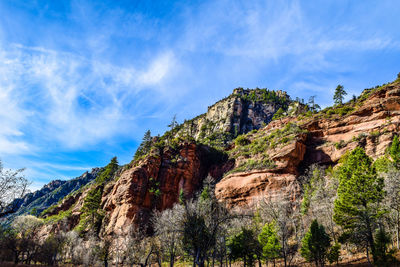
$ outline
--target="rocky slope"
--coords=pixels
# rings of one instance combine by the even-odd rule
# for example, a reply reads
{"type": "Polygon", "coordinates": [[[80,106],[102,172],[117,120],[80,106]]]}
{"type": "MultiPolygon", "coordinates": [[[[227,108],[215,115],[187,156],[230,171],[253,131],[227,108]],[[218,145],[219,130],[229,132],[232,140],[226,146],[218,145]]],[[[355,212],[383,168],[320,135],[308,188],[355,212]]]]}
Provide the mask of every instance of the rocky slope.
{"type": "Polygon", "coordinates": [[[226,202],[231,206],[251,204],[253,200],[260,196],[275,196],[279,194],[289,194],[293,197],[299,196],[301,192],[298,180],[299,173],[312,164],[334,165],[347,152],[358,146],[363,147],[368,155],[375,159],[385,154],[386,148],[390,145],[394,135],[400,133],[400,81],[385,86],[365,93],[356,102],[350,105],[355,110],[344,116],[334,114],[330,115],[323,113],[318,114],[310,118],[299,119],[291,117],[271,123],[257,134],[267,136],[277,129],[282,129],[290,123],[297,123],[305,132],[299,132],[287,143],[272,148],[268,147],[264,152],[278,166],[271,169],[259,169],[229,174],[217,184],[216,191],[218,198],[226,202]]]}
{"type": "Polygon", "coordinates": [[[220,135],[224,135],[224,142],[230,141],[234,137],[240,134],[246,133],[254,129],[259,129],[271,122],[274,115],[280,108],[284,111],[293,114],[299,113],[304,111],[305,105],[290,99],[286,92],[280,91],[271,91],[267,89],[256,89],[252,90],[248,89],[238,88],[233,90],[232,94],[209,107],[206,113],[202,114],[191,120],[186,121],[180,126],[176,136],[190,136],[197,140],[207,143],[207,141],[212,143],[213,139],[220,138],[220,135]]]}
{"type": "Polygon", "coordinates": [[[219,199],[225,202],[231,207],[251,205],[260,196],[268,195],[272,197],[276,197],[280,194],[287,194],[294,198],[298,197],[300,193],[300,184],[296,181],[299,174],[299,164],[303,161],[306,149],[307,132],[302,129],[295,123],[288,119],[279,121],[275,121],[271,123],[263,129],[255,133],[251,133],[246,135],[247,144],[238,144],[230,151],[230,155],[236,159],[234,168],[220,181],[216,184],[216,194],[219,199]]]}
{"type": "Polygon", "coordinates": [[[136,166],[129,168],[122,173],[118,180],[108,185],[102,199],[102,207],[108,214],[106,232],[111,232],[120,228],[125,229],[133,223],[138,224],[143,224],[147,223],[150,217],[151,213],[154,209],[163,210],[169,208],[179,200],[179,196],[182,195],[186,198],[190,198],[200,187],[204,178],[210,169],[221,161],[219,153],[211,148],[193,143],[185,143],[175,150],[164,150],[161,155],[152,155],[141,162],[136,166]]]}
{"type": "MultiPolygon", "coordinates": [[[[132,225],[142,225],[147,223],[153,209],[163,210],[170,207],[179,200],[180,195],[189,199],[200,187],[204,178],[209,174],[216,179],[216,196],[230,207],[251,205],[258,198],[264,196],[277,197],[283,193],[293,198],[301,198],[301,182],[299,178],[306,168],[312,164],[334,165],[348,151],[357,146],[362,146],[371,157],[376,158],[384,154],[394,135],[398,134],[400,125],[400,80],[390,84],[365,91],[359,98],[339,107],[329,108],[316,114],[303,112],[302,116],[297,114],[305,107],[297,103],[297,108],[284,93],[274,93],[278,104],[262,100],[259,104],[257,99],[262,99],[264,93],[260,90],[258,97],[256,91],[236,90],[233,95],[213,105],[206,114],[178,126],[172,134],[154,139],[151,151],[145,156],[125,166],[115,175],[114,179],[106,184],[102,193],[100,204],[104,217],[102,221],[103,233],[126,231],[132,225]],[[211,148],[209,144],[201,144],[205,140],[219,131],[235,136],[234,131],[245,134],[238,136],[234,141],[220,147],[211,148]],[[270,121],[279,108],[284,106],[287,116],[270,121]],[[206,120],[211,127],[203,127],[206,120]],[[192,134],[194,138],[183,138],[192,134]],[[265,127],[259,128],[265,123],[265,127]]],[[[85,200],[91,187],[89,186],[78,194],[67,197],[48,216],[67,211],[68,229],[73,229],[79,222],[85,200]]]]}
{"type": "Polygon", "coordinates": [[[56,180],[52,181],[41,188],[41,189],[31,193],[26,194],[23,198],[19,199],[15,199],[13,203],[9,204],[12,208],[13,212],[10,213],[6,219],[11,219],[16,216],[33,212],[39,214],[43,211],[51,206],[56,204],[65,197],[69,194],[72,193],[96,178],[97,175],[101,169],[99,168],[94,168],[90,172],[86,172],[80,176],[73,179],[67,181],[63,180],[56,180]]]}

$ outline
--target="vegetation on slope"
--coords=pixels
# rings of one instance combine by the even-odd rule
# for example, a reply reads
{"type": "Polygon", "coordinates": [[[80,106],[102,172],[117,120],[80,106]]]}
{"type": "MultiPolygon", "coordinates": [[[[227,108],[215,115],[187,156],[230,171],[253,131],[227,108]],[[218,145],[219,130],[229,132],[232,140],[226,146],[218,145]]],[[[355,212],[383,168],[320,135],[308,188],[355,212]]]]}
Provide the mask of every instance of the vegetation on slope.
{"type": "Polygon", "coordinates": [[[257,131],[253,131],[247,134],[238,136],[234,141],[235,147],[228,151],[229,157],[239,161],[240,163],[237,167],[229,171],[226,175],[237,172],[241,172],[256,169],[271,169],[275,168],[275,163],[269,159],[270,152],[278,147],[284,146],[295,140],[295,139],[299,134],[306,133],[306,131],[302,129],[295,123],[290,122],[281,129],[275,129],[271,131],[267,131],[261,130],[257,131]]]}
{"type": "MultiPolygon", "coordinates": [[[[327,262],[336,263],[341,262],[341,255],[347,251],[358,252],[364,251],[370,262],[377,266],[393,266],[396,262],[393,253],[398,241],[392,238],[399,225],[395,219],[400,206],[398,199],[400,194],[399,178],[400,170],[396,168],[395,161],[400,153],[397,142],[393,142],[389,150],[388,159],[392,164],[389,172],[378,174],[372,161],[361,147],[349,152],[335,168],[327,170],[315,165],[304,177],[304,183],[309,183],[310,187],[307,209],[300,214],[300,207],[305,200],[293,199],[286,195],[275,198],[267,197],[260,200],[255,209],[238,212],[228,210],[215,198],[215,182],[210,178],[206,179],[202,189],[193,200],[183,200],[171,209],[160,212],[155,210],[152,222],[155,232],[150,236],[138,228],[117,241],[122,243],[124,248],[117,246],[105,237],[103,239],[76,237],[72,243],[69,235],[59,235],[53,238],[52,244],[49,248],[58,248],[55,259],[68,259],[69,263],[93,265],[100,261],[105,262],[117,261],[121,265],[123,258],[125,264],[146,266],[167,261],[172,267],[177,263],[186,265],[203,266],[212,262],[240,261],[249,266],[271,262],[286,266],[307,261],[323,267],[327,262]],[[84,253],[78,249],[85,247],[84,253]]],[[[26,236],[30,233],[31,246],[18,248],[18,260],[28,261],[32,260],[46,262],[39,257],[42,248],[35,229],[43,223],[40,219],[22,218],[27,226],[22,230],[21,224],[13,224],[13,231],[22,231],[27,234],[21,235],[4,232],[0,235],[0,245],[4,244],[2,240],[13,240],[18,243],[26,240],[26,236]]],[[[3,257],[13,257],[16,253],[5,246],[1,251],[3,257]]],[[[98,199],[98,191],[93,191],[93,198],[98,199]]]]}
{"type": "Polygon", "coordinates": [[[81,211],[79,223],[76,227],[76,230],[80,233],[90,230],[93,230],[97,233],[99,233],[103,217],[104,219],[105,213],[101,208],[101,199],[103,192],[105,186],[107,182],[111,181],[119,168],[117,158],[113,157],[110,162],[104,169],[97,177],[94,184],[92,185],[85,198],[81,211]]]}
{"type": "MultiPolygon", "coordinates": [[[[290,265],[301,257],[322,267],[327,262],[339,262],[341,253],[348,251],[364,251],[370,261],[379,266],[393,265],[393,249],[399,246],[399,240],[393,237],[399,236],[400,192],[400,144],[396,135],[385,156],[374,161],[359,147],[347,154],[334,169],[325,169],[314,165],[303,178],[304,199],[290,199],[286,195],[278,199],[266,198],[261,200],[256,209],[239,214],[230,212],[214,197],[214,181],[207,179],[203,189],[196,199],[188,200],[181,199],[181,203],[175,205],[173,209],[155,213],[152,221],[155,231],[153,236],[148,236],[140,230],[132,230],[123,242],[127,250],[115,247],[117,254],[113,254],[110,239],[98,239],[104,212],[101,208],[101,199],[105,185],[115,177],[119,165],[114,157],[93,183],[87,188],[79,223],[75,230],[83,235],[70,244],[66,236],[60,235],[45,241],[46,247],[38,238],[35,228],[44,223],[53,223],[70,216],[74,207],[43,219],[29,217],[29,227],[22,229],[20,224],[14,224],[11,229],[0,230],[0,258],[30,261],[47,262],[42,256],[46,248],[55,248],[53,261],[69,258],[69,263],[93,265],[100,260],[105,264],[113,259],[118,261],[122,258],[129,264],[145,265],[169,261],[172,267],[177,259],[191,260],[194,266],[203,266],[208,262],[242,261],[249,266],[259,263],[278,261],[286,266],[290,265]],[[70,253],[71,249],[89,247],[85,253],[70,253]],[[28,240],[26,236],[31,233],[29,246],[19,246],[28,240]],[[89,238],[90,229],[94,230],[93,240],[89,238]],[[9,242],[17,245],[10,249],[9,242]]],[[[243,162],[234,171],[273,168],[266,152],[290,143],[300,134],[306,133],[298,124],[288,123],[283,128],[270,131],[257,130],[238,136],[225,144],[223,136],[217,143],[218,137],[208,136],[208,144],[223,152],[228,147],[226,152],[230,158],[243,162]]],[[[179,150],[183,142],[202,142],[190,136],[177,136],[179,126],[174,118],[170,131],[160,137],[154,138],[147,132],[133,162],[135,164],[149,155],[157,156],[165,149],[179,150]]],[[[357,109],[363,99],[359,98],[344,104],[338,100],[331,115],[347,113],[357,109]]],[[[327,113],[314,111],[304,117],[320,116],[327,113]]],[[[287,115],[282,111],[275,119],[280,119],[287,115]]],[[[376,88],[365,93],[369,95],[381,88],[376,88]]],[[[157,183],[150,189],[157,191],[157,183]]],[[[369,135],[379,136],[380,132],[369,135]]]]}

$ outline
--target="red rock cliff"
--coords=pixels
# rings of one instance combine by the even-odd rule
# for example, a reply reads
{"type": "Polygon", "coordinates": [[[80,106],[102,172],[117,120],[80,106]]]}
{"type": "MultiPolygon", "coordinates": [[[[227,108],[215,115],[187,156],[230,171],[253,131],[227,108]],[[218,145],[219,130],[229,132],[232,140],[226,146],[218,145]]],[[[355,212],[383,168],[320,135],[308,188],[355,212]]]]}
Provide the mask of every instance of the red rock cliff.
{"type": "Polygon", "coordinates": [[[171,207],[178,201],[181,190],[186,197],[191,197],[200,188],[202,181],[207,175],[211,167],[212,163],[209,159],[211,152],[207,147],[199,145],[193,144],[184,144],[177,153],[170,150],[165,151],[159,156],[151,156],[142,161],[138,166],[126,169],[121,175],[117,181],[107,187],[103,196],[103,206],[108,215],[108,219],[106,228],[106,232],[110,232],[120,228],[125,229],[133,223],[138,224],[147,223],[153,209],[163,210],[171,207]]]}
{"type": "Polygon", "coordinates": [[[255,198],[265,195],[289,194],[294,197],[299,196],[300,190],[297,180],[299,173],[313,163],[334,165],[348,151],[360,146],[364,148],[369,156],[375,159],[384,154],[386,149],[390,144],[394,135],[399,133],[400,127],[400,82],[395,82],[374,92],[351,113],[345,116],[317,116],[299,121],[295,117],[271,122],[264,130],[266,135],[276,128],[281,128],[289,122],[297,122],[301,128],[307,130],[307,136],[299,135],[288,145],[266,150],[264,153],[277,163],[277,167],[273,169],[255,170],[231,174],[221,180],[216,187],[217,197],[232,207],[239,205],[250,205],[255,198]]]}
{"type": "MultiPolygon", "coordinates": [[[[169,208],[178,201],[182,189],[186,197],[191,197],[200,188],[202,181],[209,173],[215,178],[220,178],[216,186],[216,195],[220,200],[226,202],[230,207],[250,205],[257,197],[269,195],[288,194],[294,198],[300,197],[301,189],[298,178],[302,171],[313,163],[334,165],[344,153],[358,146],[362,146],[371,157],[376,158],[384,154],[386,149],[390,144],[394,134],[398,134],[400,129],[400,82],[398,81],[371,92],[367,99],[358,102],[353,111],[344,116],[322,113],[301,119],[292,117],[273,121],[264,128],[247,135],[249,148],[257,142],[258,147],[253,155],[239,146],[232,145],[228,150],[231,159],[215,162],[215,151],[206,146],[193,143],[186,143],[174,150],[163,150],[158,155],[152,154],[133,166],[126,166],[117,179],[107,184],[103,193],[101,205],[106,213],[104,227],[107,234],[120,229],[126,232],[131,224],[139,225],[147,222],[153,209],[161,210],[169,208]],[[247,170],[243,168],[245,163],[253,160],[254,168],[247,170]],[[264,162],[267,158],[272,166],[254,164],[264,162]],[[296,132],[289,127],[289,123],[296,125],[296,132]],[[232,169],[231,173],[222,178],[223,174],[232,169]],[[289,133],[284,136],[286,129],[289,133]]],[[[79,220],[80,208],[86,195],[85,192],[65,200],[58,210],[67,210],[73,206],[70,229],[74,227],[79,220]]]]}

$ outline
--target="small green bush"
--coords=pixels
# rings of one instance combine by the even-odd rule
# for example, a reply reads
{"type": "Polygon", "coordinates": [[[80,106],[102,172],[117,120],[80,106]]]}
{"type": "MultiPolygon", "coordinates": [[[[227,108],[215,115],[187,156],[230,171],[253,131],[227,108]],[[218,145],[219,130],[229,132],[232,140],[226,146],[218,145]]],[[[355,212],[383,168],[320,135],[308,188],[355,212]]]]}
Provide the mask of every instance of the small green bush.
{"type": "Polygon", "coordinates": [[[326,113],[327,115],[331,115],[335,114],[335,111],[333,109],[329,109],[326,113]]]}
{"type": "Polygon", "coordinates": [[[379,137],[381,134],[379,130],[374,131],[370,132],[370,136],[374,138],[379,137]]]}
{"type": "Polygon", "coordinates": [[[244,135],[242,135],[238,136],[235,140],[235,145],[240,146],[244,146],[248,144],[250,144],[250,140],[244,135]]]}
{"type": "Polygon", "coordinates": [[[336,149],[340,149],[346,146],[345,142],[343,140],[339,140],[341,141],[335,143],[334,145],[336,149]]]}
{"type": "Polygon", "coordinates": [[[341,116],[342,116],[346,115],[350,113],[355,109],[352,107],[347,105],[345,106],[344,106],[338,109],[338,111],[336,113],[340,115],[341,116]]]}

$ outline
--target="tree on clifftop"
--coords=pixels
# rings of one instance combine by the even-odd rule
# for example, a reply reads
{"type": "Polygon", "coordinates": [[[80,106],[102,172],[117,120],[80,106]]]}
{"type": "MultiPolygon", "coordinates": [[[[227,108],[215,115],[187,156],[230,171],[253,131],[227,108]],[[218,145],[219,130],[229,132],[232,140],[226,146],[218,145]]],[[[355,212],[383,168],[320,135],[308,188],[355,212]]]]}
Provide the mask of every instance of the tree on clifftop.
{"type": "Polygon", "coordinates": [[[338,85],[336,89],[333,97],[335,105],[341,105],[343,104],[344,96],[348,94],[347,93],[342,85],[338,85]]]}
{"type": "Polygon", "coordinates": [[[136,160],[142,156],[145,155],[150,152],[152,144],[152,140],[151,131],[149,130],[148,129],[145,133],[141,143],[136,151],[134,156],[134,160],[136,160]]]}
{"type": "Polygon", "coordinates": [[[172,130],[179,125],[178,124],[178,123],[176,119],[176,113],[173,117],[172,121],[171,122],[168,126],[171,130],[172,130]]]}
{"type": "Polygon", "coordinates": [[[310,96],[308,104],[311,111],[313,112],[317,112],[322,108],[317,104],[315,102],[315,97],[317,96],[310,96]]]}

